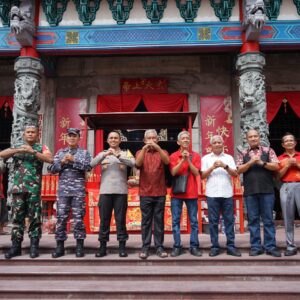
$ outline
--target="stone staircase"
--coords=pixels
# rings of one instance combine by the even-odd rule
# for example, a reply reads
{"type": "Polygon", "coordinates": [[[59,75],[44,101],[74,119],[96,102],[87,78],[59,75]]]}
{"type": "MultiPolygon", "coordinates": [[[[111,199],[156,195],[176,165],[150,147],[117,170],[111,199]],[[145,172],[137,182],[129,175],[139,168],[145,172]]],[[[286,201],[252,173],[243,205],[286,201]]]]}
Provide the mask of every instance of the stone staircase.
{"type": "Polygon", "coordinates": [[[264,255],[255,258],[249,257],[246,251],[241,258],[230,257],[224,254],[214,258],[208,257],[208,249],[205,249],[202,258],[194,258],[188,252],[177,258],[160,259],[154,255],[143,261],[137,257],[137,249],[131,249],[128,258],[119,258],[115,249],[104,258],[95,258],[94,253],[95,249],[87,249],[87,255],[80,259],[74,257],[74,248],[68,248],[67,254],[64,258],[54,259],[50,257],[51,249],[43,249],[41,256],[36,259],[30,259],[26,253],[29,249],[25,249],[25,255],[11,260],[5,260],[1,254],[0,259],[0,299],[235,299],[295,299],[300,300],[300,255],[290,257],[274,258],[264,255]]]}

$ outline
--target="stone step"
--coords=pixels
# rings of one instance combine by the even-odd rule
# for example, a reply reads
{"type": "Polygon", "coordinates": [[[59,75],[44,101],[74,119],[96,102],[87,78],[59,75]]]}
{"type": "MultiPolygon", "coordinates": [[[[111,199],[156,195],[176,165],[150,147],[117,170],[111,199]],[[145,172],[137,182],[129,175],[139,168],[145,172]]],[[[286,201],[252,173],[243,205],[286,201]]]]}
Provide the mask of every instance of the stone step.
{"type": "Polygon", "coordinates": [[[216,281],[171,281],[167,280],[159,281],[129,281],[93,281],[53,280],[49,281],[41,280],[30,281],[30,280],[13,280],[0,280],[0,298],[11,299],[54,299],[52,298],[69,299],[226,299],[231,299],[235,298],[239,299],[280,299],[299,300],[300,290],[300,284],[296,281],[287,283],[286,281],[251,281],[251,283],[244,281],[235,281],[233,285],[232,280],[216,281]]]}
{"type": "Polygon", "coordinates": [[[216,257],[209,257],[208,253],[204,252],[202,257],[194,257],[187,253],[175,258],[169,256],[168,258],[162,259],[153,254],[146,260],[142,260],[138,258],[137,254],[130,254],[125,258],[121,258],[116,254],[110,254],[101,258],[96,258],[94,254],[88,254],[81,258],[75,258],[74,254],[68,254],[62,257],[55,259],[51,258],[51,254],[41,254],[40,257],[31,260],[28,255],[19,256],[9,260],[4,259],[4,255],[0,257],[0,266],[37,266],[41,265],[48,266],[110,266],[186,266],[243,266],[285,266],[300,266],[300,254],[289,257],[274,258],[265,254],[257,257],[249,257],[247,253],[242,253],[242,257],[234,257],[223,254],[216,257]]]}
{"type": "Polygon", "coordinates": [[[182,281],[218,281],[222,280],[241,281],[300,281],[300,270],[299,266],[291,266],[288,268],[282,268],[282,266],[248,266],[245,268],[241,266],[171,266],[164,268],[160,266],[82,266],[79,269],[78,266],[50,266],[46,265],[32,266],[23,266],[12,265],[0,269],[0,280],[13,280],[17,281],[22,280],[45,280],[49,281],[58,280],[68,280],[71,278],[75,281],[115,281],[119,280],[130,281],[147,281],[151,280],[182,281]]]}

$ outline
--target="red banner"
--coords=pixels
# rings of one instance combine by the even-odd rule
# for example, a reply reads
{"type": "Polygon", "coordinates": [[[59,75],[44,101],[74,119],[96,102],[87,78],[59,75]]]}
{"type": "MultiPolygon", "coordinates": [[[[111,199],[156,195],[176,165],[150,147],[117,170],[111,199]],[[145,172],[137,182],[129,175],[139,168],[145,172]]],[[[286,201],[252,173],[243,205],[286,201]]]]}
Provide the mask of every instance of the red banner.
{"type": "Polygon", "coordinates": [[[200,111],[201,119],[202,141],[202,150],[203,156],[211,151],[210,142],[210,138],[214,135],[219,135],[223,137],[224,141],[224,151],[232,155],[234,154],[233,133],[232,118],[232,114],[231,97],[221,96],[212,96],[208,97],[200,97],[200,111]]]}
{"type": "Polygon", "coordinates": [[[58,98],[56,101],[56,135],[55,152],[62,148],[66,148],[66,144],[67,128],[77,128],[81,130],[81,135],[80,146],[86,149],[86,145],[87,133],[85,122],[80,118],[79,114],[86,113],[87,109],[87,103],[86,99],[70,98],[58,98]]]}
{"type": "Polygon", "coordinates": [[[141,94],[146,93],[144,94],[159,93],[168,93],[168,83],[167,79],[163,78],[146,78],[144,79],[121,79],[121,94],[141,94]]]}

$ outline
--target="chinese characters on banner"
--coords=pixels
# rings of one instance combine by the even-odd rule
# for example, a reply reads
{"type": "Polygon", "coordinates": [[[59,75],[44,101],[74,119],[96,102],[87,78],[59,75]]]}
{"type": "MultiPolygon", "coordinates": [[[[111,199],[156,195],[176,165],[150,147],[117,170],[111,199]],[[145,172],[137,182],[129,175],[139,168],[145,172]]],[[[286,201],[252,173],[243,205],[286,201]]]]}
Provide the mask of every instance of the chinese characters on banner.
{"type": "Polygon", "coordinates": [[[200,112],[201,118],[202,140],[202,154],[204,155],[211,152],[210,142],[210,138],[214,135],[219,135],[223,137],[224,143],[224,152],[233,155],[234,153],[233,137],[232,114],[231,97],[221,96],[210,96],[208,97],[200,97],[200,112]]]}
{"type": "Polygon", "coordinates": [[[77,128],[81,130],[81,134],[80,147],[86,148],[87,131],[86,128],[85,123],[78,114],[86,113],[87,109],[87,103],[86,99],[70,98],[58,98],[56,101],[56,133],[55,152],[62,148],[66,148],[66,144],[67,128],[77,128]]]}
{"type": "Polygon", "coordinates": [[[154,93],[168,93],[168,83],[167,79],[163,78],[147,78],[145,79],[121,79],[120,86],[121,84],[121,94],[140,94],[145,93],[149,94],[154,93]]]}

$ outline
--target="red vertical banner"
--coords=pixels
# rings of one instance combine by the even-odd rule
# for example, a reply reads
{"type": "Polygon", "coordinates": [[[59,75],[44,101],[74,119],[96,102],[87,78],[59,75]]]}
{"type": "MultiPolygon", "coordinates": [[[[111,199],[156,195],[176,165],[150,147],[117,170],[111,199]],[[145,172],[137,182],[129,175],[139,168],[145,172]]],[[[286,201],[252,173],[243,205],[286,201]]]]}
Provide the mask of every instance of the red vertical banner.
{"type": "Polygon", "coordinates": [[[210,138],[215,135],[219,135],[223,137],[224,143],[224,151],[232,156],[234,153],[233,133],[232,118],[232,113],[231,96],[210,96],[208,97],[200,97],[200,111],[201,121],[202,143],[202,150],[203,156],[211,151],[210,142],[210,138]]]}
{"type": "Polygon", "coordinates": [[[56,133],[55,152],[62,148],[66,148],[66,134],[68,128],[77,128],[81,130],[81,134],[80,147],[86,148],[87,133],[85,123],[78,114],[87,113],[87,99],[69,98],[58,98],[56,101],[56,133]]]}

